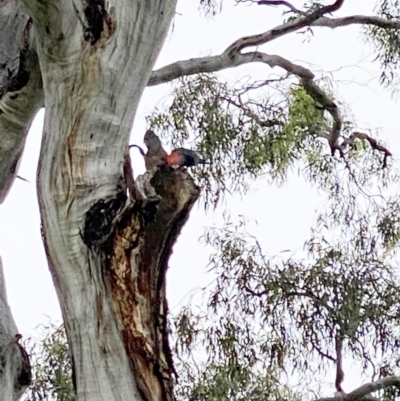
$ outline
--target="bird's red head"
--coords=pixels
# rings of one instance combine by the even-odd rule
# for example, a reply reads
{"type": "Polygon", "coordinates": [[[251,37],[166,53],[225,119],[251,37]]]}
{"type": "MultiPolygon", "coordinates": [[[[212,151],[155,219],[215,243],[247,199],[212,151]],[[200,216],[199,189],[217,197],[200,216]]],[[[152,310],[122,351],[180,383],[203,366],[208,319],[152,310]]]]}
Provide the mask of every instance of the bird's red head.
{"type": "Polygon", "coordinates": [[[176,165],[181,165],[182,163],[182,157],[176,152],[172,152],[171,154],[167,155],[165,159],[168,166],[176,165]]]}

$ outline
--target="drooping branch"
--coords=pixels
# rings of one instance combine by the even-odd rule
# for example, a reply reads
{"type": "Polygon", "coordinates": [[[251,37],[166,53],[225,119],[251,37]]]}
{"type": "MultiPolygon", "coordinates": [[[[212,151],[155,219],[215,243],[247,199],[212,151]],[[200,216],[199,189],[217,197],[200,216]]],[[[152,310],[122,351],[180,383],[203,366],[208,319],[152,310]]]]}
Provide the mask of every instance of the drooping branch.
{"type": "Polygon", "coordinates": [[[286,34],[297,30],[309,25],[328,13],[331,13],[339,9],[343,4],[345,0],[337,0],[333,4],[320,8],[306,16],[301,16],[293,20],[272,29],[264,33],[241,38],[228,47],[222,54],[215,56],[191,59],[174,63],[153,72],[147,85],[151,86],[167,82],[182,76],[205,72],[214,72],[233,67],[249,63],[260,62],[267,64],[272,68],[277,66],[298,77],[301,83],[312,97],[326,110],[331,114],[333,121],[331,129],[328,135],[328,140],[333,153],[338,147],[338,140],[340,136],[342,125],[342,120],[338,106],[330,98],[314,81],[314,75],[311,71],[280,56],[276,55],[269,55],[259,51],[254,52],[242,53],[242,50],[248,47],[257,46],[261,45],[286,34]]]}
{"type": "Polygon", "coordinates": [[[148,85],[155,85],[162,82],[166,82],[180,76],[203,72],[214,72],[231,67],[250,63],[259,62],[266,64],[271,68],[280,67],[290,74],[297,76],[304,87],[313,99],[319,103],[323,109],[327,110],[331,115],[333,122],[331,129],[327,137],[332,150],[337,149],[342,126],[342,120],[339,108],[333,100],[318,86],[314,80],[314,74],[308,69],[292,62],[278,55],[270,55],[262,52],[236,53],[233,57],[228,51],[218,56],[210,57],[205,57],[201,59],[194,59],[178,62],[154,71],[148,85]]]}
{"type": "Polygon", "coordinates": [[[290,3],[290,2],[282,0],[261,0],[256,3],[259,5],[263,5],[274,6],[283,5],[289,8],[292,12],[296,14],[300,14],[300,10],[299,10],[290,3]]]}
{"type": "Polygon", "coordinates": [[[388,157],[392,156],[392,153],[384,146],[378,144],[377,140],[366,134],[358,132],[354,132],[349,137],[344,140],[338,148],[342,156],[347,146],[352,146],[356,139],[366,140],[370,145],[372,149],[383,153],[384,157],[383,162],[383,168],[387,167],[387,161],[388,157]]]}

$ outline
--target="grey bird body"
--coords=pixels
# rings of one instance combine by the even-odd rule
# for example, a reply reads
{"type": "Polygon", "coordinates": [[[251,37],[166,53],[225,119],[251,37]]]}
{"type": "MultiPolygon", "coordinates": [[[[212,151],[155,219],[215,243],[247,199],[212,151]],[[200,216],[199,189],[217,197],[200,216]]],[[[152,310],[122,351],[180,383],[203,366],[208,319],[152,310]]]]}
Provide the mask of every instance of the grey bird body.
{"type": "Polygon", "coordinates": [[[167,152],[164,150],[161,142],[157,135],[151,130],[147,130],[144,137],[144,142],[148,150],[145,157],[145,162],[146,170],[152,170],[156,168],[161,165],[166,164],[167,152]]]}

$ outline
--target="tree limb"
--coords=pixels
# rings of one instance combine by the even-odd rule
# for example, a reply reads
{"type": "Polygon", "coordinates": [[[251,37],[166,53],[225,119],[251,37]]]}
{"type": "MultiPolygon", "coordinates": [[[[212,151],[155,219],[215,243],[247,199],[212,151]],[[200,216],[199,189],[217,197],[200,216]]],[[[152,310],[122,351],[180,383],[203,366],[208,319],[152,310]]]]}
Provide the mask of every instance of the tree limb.
{"type": "MultiPolygon", "coordinates": [[[[201,73],[214,72],[224,69],[236,67],[248,63],[260,60],[246,56],[243,58],[238,57],[237,53],[245,47],[262,45],[278,37],[301,28],[307,25],[335,28],[355,24],[368,25],[372,25],[387,29],[400,29],[400,21],[396,20],[388,20],[380,17],[356,15],[334,19],[321,16],[313,20],[310,16],[315,16],[315,12],[307,17],[300,17],[258,35],[240,38],[227,48],[222,54],[215,56],[201,57],[175,62],[159,69],[154,71],[149,79],[148,86],[153,86],[172,81],[183,76],[201,73]],[[308,23],[303,22],[307,18],[308,23]]],[[[319,14],[324,11],[317,10],[319,14]]]]}
{"type": "Polygon", "coordinates": [[[373,397],[368,397],[371,393],[385,389],[391,387],[400,387],[400,376],[391,376],[380,379],[374,382],[367,383],[361,386],[349,393],[345,395],[341,395],[333,397],[320,398],[314,401],[353,401],[370,400],[375,398],[373,397]]]}
{"type": "MultiPolygon", "coordinates": [[[[344,1],[336,1],[334,4],[321,8],[306,16],[302,16],[272,29],[262,34],[241,38],[228,47],[221,55],[204,57],[175,62],[153,72],[148,83],[148,87],[171,81],[180,77],[194,74],[214,72],[254,62],[263,62],[272,68],[277,66],[284,69],[290,74],[296,75],[306,90],[323,108],[329,112],[333,120],[333,124],[328,134],[323,133],[317,134],[327,139],[333,154],[337,149],[343,157],[343,149],[355,140],[360,135],[353,135],[341,144],[338,143],[342,127],[342,119],[339,108],[321,88],[314,82],[314,74],[309,70],[277,55],[270,55],[260,52],[240,53],[244,48],[252,46],[259,46],[290,32],[297,30],[308,25],[334,28],[356,24],[372,25],[388,29],[400,29],[400,20],[388,20],[378,17],[357,15],[335,19],[324,17],[324,14],[333,12],[340,8],[344,1]]],[[[384,167],[386,166],[387,158],[391,153],[385,148],[377,144],[373,138],[362,134],[364,139],[368,140],[372,147],[384,153],[384,167]]],[[[278,4],[278,3],[268,1],[264,4],[278,4]]]]}
{"type": "Polygon", "coordinates": [[[301,83],[313,99],[318,102],[321,106],[331,114],[333,122],[328,138],[328,142],[333,150],[337,148],[342,126],[342,120],[339,108],[319,86],[314,81],[314,74],[308,69],[292,62],[278,55],[271,55],[261,52],[236,53],[233,57],[228,50],[220,55],[187,60],[174,63],[153,72],[148,84],[150,86],[155,85],[172,80],[181,76],[205,72],[213,72],[232,67],[255,62],[260,62],[266,64],[272,68],[279,67],[283,69],[289,73],[298,77],[301,83]]]}
{"type": "Polygon", "coordinates": [[[339,18],[334,18],[322,17],[315,21],[311,23],[312,26],[327,27],[334,29],[334,28],[343,27],[351,25],[371,25],[386,29],[400,29],[400,21],[396,19],[389,20],[380,17],[372,16],[355,15],[339,18]]]}
{"type": "MultiPolygon", "coordinates": [[[[309,16],[305,17],[301,17],[276,27],[261,34],[240,38],[231,45],[221,55],[196,58],[176,62],[154,71],[153,72],[147,86],[152,86],[168,82],[183,76],[207,72],[213,72],[228,68],[232,68],[247,63],[260,60],[252,59],[239,59],[236,54],[245,47],[256,46],[264,44],[288,33],[299,29],[307,25],[335,28],[342,27],[354,24],[368,25],[372,25],[388,29],[400,29],[400,20],[388,20],[378,17],[357,15],[334,19],[325,17],[319,17],[314,20],[310,17],[316,13],[314,13],[309,16]],[[306,18],[308,22],[305,23],[306,18]]],[[[321,10],[317,11],[321,14],[321,10]]]]}
{"type": "Polygon", "coordinates": [[[248,47],[259,46],[284,35],[310,25],[315,21],[327,14],[338,10],[343,4],[345,0],[336,0],[332,5],[324,6],[307,15],[299,17],[293,20],[289,21],[266,32],[261,34],[244,37],[239,39],[229,46],[226,51],[231,55],[233,55],[248,47]]]}
{"type": "Polygon", "coordinates": [[[314,79],[314,74],[309,70],[299,65],[295,64],[280,56],[276,55],[270,55],[260,52],[238,53],[233,57],[226,51],[220,55],[189,59],[176,62],[154,71],[153,72],[148,82],[148,86],[153,86],[169,82],[180,77],[202,73],[210,73],[255,62],[262,62],[272,67],[280,67],[293,74],[310,79],[314,79]]]}

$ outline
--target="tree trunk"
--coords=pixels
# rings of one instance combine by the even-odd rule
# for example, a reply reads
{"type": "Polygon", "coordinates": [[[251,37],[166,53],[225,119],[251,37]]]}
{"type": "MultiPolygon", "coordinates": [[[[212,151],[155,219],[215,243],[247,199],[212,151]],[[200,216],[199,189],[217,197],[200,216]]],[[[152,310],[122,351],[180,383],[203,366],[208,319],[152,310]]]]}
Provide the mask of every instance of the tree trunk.
{"type": "MultiPolygon", "coordinates": [[[[175,8],[176,0],[118,0],[48,1],[24,0],[30,19],[26,21],[24,27],[37,55],[43,84],[45,119],[41,152],[38,170],[38,193],[42,224],[42,233],[49,264],[60,302],[72,356],[74,380],[78,400],[93,401],[133,400],[164,401],[173,399],[172,373],[173,369],[168,342],[166,317],[165,276],[172,247],[200,191],[186,172],[163,167],[146,173],[141,179],[151,198],[137,189],[132,177],[127,144],[136,109],[168,30],[175,8]]],[[[28,79],[21,88],[32,94],[28,87],[34,81],[28,79]]],[[[28,114],[31,119],[38,106],[37,101],[28,114]]],[[[29,124],[25,122],[23,133],[29,124]]]]}
{"type": "Polygon", "coordinates": [[[3,272],[2,261],[0,257],[0,390],[0,401],[5,401],[18,400],[30,383],[31,379],[31,369],[28,356],[23,348],[18,342],[21,336],[17,334],[17,329],[7,302],[6,290],[3,272]]]}
{"type": "Polygon", "coordinates": [[[0,204],[3,202],[17,173],[19,161],[24,147],[26,136],[32,121],[38,110],[43,104],[43,97],[41,77],[37,55],[31,44],[32,22],[18,0],[0,1],[0,31],[1,35],[0,46],[0,171],[0,204]]]}

